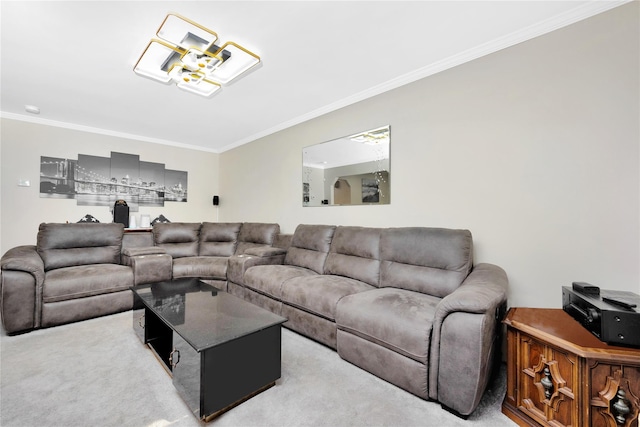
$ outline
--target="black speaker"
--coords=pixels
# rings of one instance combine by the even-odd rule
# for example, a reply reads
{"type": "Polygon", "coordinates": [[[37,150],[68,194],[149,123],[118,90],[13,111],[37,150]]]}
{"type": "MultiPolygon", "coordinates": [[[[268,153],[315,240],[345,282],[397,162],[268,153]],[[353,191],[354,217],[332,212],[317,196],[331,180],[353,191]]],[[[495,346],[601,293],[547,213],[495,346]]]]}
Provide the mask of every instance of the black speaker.
{"type": "Polygon", "coordinates": [[[118,205],[118,204],[114,206],[114,210],[113,214],[114,218],[114,223],[119,223],[123,224],[125,228],[129,228],[129,207],[126,205],[118,205]]]}
{"type": "Polygon", "coordinates": [[[213,195],[213,204],[214,206],[218,206],[219,204],[219,196],[215,195],[214,197],[213,195]]]}

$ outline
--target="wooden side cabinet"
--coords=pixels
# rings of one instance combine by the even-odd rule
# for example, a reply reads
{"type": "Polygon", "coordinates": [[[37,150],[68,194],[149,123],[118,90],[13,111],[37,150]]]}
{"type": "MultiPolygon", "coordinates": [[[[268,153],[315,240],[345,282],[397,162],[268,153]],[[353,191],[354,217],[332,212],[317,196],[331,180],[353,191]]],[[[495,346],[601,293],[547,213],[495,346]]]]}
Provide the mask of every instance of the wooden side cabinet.
{"type": "Polygon", "coordinates": [[[640,399],[640,349],[608,345],[594,336],[562,309],[543,309],[518,307],[510,309],[504,321],[507,327],[507,388],[501,411],[520,426],[627,427],[639,427],[640,399]]]}

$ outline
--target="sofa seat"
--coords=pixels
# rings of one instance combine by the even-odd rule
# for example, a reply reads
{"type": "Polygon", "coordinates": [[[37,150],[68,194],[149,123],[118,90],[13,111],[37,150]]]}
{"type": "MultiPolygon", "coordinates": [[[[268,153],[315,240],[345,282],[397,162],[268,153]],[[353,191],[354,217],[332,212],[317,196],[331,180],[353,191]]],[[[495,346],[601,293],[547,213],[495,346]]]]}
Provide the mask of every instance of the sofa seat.
{"type": "Polygon", "coordinates": [[[283,303],[293,306],[333,321],[335,320],[336,311],[336,307],[339,301],[346,296],[361,292],[372,290],[374,287],[358,280],[335,275],[317,275],[309,277],[310,276],[292,278],[283,283],[282,288],[282,299],[283,303]]]}
{"type": "Polygon", "coordinates": [[[317,276],[318,273],[303,267],[288,265],[263,265],[254,267],[247,269],[244,275],[244,286],[250,289],[269,296],[280,301],[282,300],[282,287],[285,282],[291,279],[299,277],[304,277],[317,276]]]}
{"type": "Polygon", "coordinates": [[[43,288],[43,302],[48,303],[75,299],[127,290],[133,284],[133,273],[131,267],[115,264],[89,264],[91,265],[74,266],[52,270],[45,273],[45,280],[43,288]]]}
{"type": "Polygon", "coordinates": [[[200,256],[187,257],[177,258],[173,260],[173,278],[197,277],[203,279],[222,280],[226,280],[227,272],[228,257],[200,256]]]}
{"type": "Polygon", "coordinates": [[[431,332],[437,305],[442,299],[421,293],[397,288],[381,288],[344,297],[338,303],[336,319],[338,330],[347,332],[424,364],[426,364],[429,356],[431,332]]]}

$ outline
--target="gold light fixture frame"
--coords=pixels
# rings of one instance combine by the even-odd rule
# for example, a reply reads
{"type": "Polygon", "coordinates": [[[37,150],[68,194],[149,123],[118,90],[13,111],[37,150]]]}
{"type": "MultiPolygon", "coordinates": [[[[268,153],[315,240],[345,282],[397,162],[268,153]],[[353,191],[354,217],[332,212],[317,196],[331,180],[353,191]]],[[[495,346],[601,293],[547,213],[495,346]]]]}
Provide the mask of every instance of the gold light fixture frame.
{"type": "Polygon", "coordinates": [[[135,65],[134,70],[137,74],[167,84],[174,83],[181,89],[207,97],[212,95],[222,88],[261,63],[260,57],[254,53],[234,42],[228,41],[221,46],[216,45],[218,38],[217,33],[179,14],[169,13],[156,32],[157,38],[152,38],[135,65]]]}

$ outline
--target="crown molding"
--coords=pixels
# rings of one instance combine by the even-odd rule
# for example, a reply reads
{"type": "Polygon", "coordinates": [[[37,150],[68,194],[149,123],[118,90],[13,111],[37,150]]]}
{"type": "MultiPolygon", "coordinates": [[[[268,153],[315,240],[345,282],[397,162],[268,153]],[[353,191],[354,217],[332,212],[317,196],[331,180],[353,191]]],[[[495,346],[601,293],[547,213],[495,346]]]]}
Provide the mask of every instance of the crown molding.
{"type": "Polygon", "coordinates": [[[275,133],[304,122],[378,95],[476,59],[551,32],[625,4],[634,0],[593,0],[546,20],[518,30],[509,34],[474,47],[455,55],[446,58],[363,91],[290,120],[221,148],[221,153],[275,133]]]}
{"type": "Polygon", "coordinates": [[[182,148],[219,154],[220,150],[199,146],[181,143],[173,141],[120,132],[70,123],[28,116],[20,114],[5,112],[0,112],[0,118],[4,118],[19,121],[61,128],[121,138],[182,148]]]}

